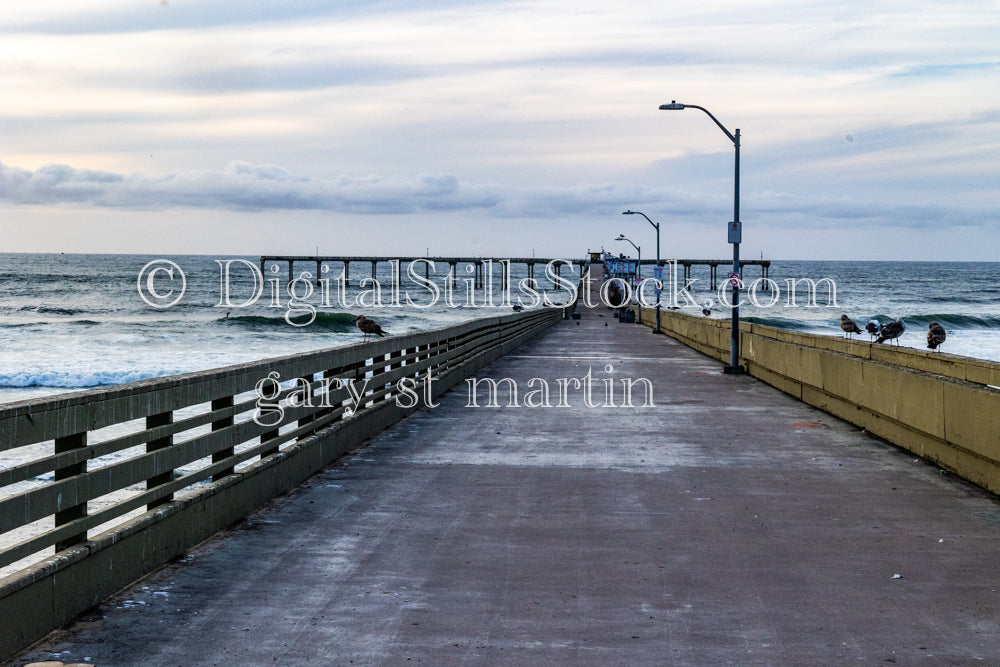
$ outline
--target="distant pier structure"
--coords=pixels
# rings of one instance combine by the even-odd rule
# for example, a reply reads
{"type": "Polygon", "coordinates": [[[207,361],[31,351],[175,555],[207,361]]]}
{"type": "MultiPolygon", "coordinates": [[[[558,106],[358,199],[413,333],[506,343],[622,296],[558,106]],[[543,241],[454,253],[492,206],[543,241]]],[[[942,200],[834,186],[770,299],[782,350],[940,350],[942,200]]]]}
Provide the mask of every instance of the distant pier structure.
{"type": "Polygon", "coordinates": [[[447,264],[449,268],[445,274],[450,275],[452,288],[457,284],[459,266],[474,266],[474,287],[479,288],[484,286],[486,270],[495,266],[500,266],[501,289],[507,289],[510,285],[510,267],[516,264],[524,264],[527,268],[527,278],[535,279],[535,265],[547,266],[550,262],[556,262],[553,266],[555,276],[560,277],[563,266],[572,269],[578,265],[581,269],[589,262],[583,259],[526,257],[472,257],[450,256],[424,257],[410,256],[302,256],[266,255],[260,257],[260,272],[264,275],[268,264],[287,263],[289,284],[295,279],[294,267],[296,263],[308,263],[315,266],[314,277],[319,285],[323,265],[342,264],[346,283],[350,285],[350,264],[368,263],[371,268],[371,278],[375,280],[378,263],[399,262],[400,274],[404,273],[411,262],[420,261],[424,264],[424,277],[429,280],[430,268],[429,262],[433,262],[436,268],[441,265],[447,264]]]}
{"type": "MultiPolygon", "coordinates": [[[[690,281],[692,265],[705,265],[709,266],[710,289],[715,290],[719,283],[717,269],[720,265],[731,269],[733,260],[681,259],[676,259],[677,264],[683,268],[683,277],[685,286],[690,281]]],[[[761,291],[769,291],[769,272],[771,260],[759,260],[740,260],[741,277],[744,266],[761,266],[761,291]]],[[[655,259],[649,263],[655,264],[655,259]]],[[[643,264],[648,262],[644,259],[643,264]]],[[[728,278],[728,272],[725,277],[728,278]]]]}
{"type": "MultiPolygon", "coordinates": [[[[687,286],[691,281],[692,266],[708,265],[709,269],[710,290],[714,290],[718,288],[720,282],[718,278],[718,267],[722,266],[731,270],[733,260],[725,259],[670,259],[660,261],[661,266],[674,263],[683,269],[682,281],[680,284],[687,286]]],[[[740,260],[741,277],[744,266],[761,266],[761,280],[760,291],[769,291],[769,271],[771,264],[771,260],[758,259],[760,260],[740,260]]],[[[618,277],[623,277],[627,274],[634,277],[636,261],[630,258],[615,258],[612,255],[612,259],[621,259],[623,263],[617,272],[611,272],[618,277]]],[[[656,265],[657,259],[642,259],[641,265],[656,265]]],[[[603,258],[597,258],[597,262],[604,261],[603,258]]],[[[728,279],[728,272],[724,277],[728,279]]],[[[599,253],[591,253],[592,256],[599,253]]],[[[744,277],[744,282],[748,282],[744,277]]]]}

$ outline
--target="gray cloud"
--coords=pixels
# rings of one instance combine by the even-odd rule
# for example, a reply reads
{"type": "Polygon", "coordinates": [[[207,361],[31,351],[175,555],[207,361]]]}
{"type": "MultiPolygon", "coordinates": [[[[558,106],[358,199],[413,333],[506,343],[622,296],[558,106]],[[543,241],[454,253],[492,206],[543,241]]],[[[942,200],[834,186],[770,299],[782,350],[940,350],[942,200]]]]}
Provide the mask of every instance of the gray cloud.
{"type": "Polygon", "coordinates": [[[413,177],[374,175],[322,179],[300,176],[280,166],[236,162],[219,171],[179,171],[157,176],[138,174],[128,175],[74,168],[66,165],[48,165],[33,171],[0,164],[0,199],[14,205],[43,205],[76,204],[98,207],[150,209],[177,207],[213,208],[245,211],[262,210],[321,210],[367,214],[404,214],[433,211],[485,211],[497,217],[528,217],[618,213],[624,205],[645,205],[670,201],[674,211],[690,215],[720,202],[702,200],[694,195],[681,196],[650,187],[609,184],[588,184],[560,187],[555,186],[517,187],[492,183],[473,184],[461,182],[454,174],[424,174],[413,177]]]}
{"type": "MultiPolygon", "coordinates": [[[[225,169],[212,171],[181,171],[155,176],[78,169],[65,165],[48,165],[33,171],[0,164],[0,200],[13,205],[66,205],[143,210],[158,210],[181,207],[243,211],[312,210],[357,214],[397,215],[434,212],[476,212],[499,218],[597,217],[618,215],[625,207],[669,212],[671,219],[720,220],[730,217],[732,202],[728,193],[706,196],[679,189],[608,183],[565,186],[518,187],[493,183],[465,183],[452,174],[405,176],[341,176],[330,180],[303,176],[279,166],[232,162],[225,169]]],[[[949,207],[869,200],[847,197],[806,197],[780,192],[747,192],[743,194],[744,219],[770,225],[796,224],[812,226],[885,224],[908,227],[987,224],[996,219],[1000,211],[981,207],[949,207]]]]}
{"type": "Polygon", "coordinates": [[[32,171],[0,164],[0,199],[12,204],[43,205],[74,203],[102,207],[145,209],[176,207],[215,208],[237,210],[326,210],[357,213],[409,213],[421,211],[494,208],[500,203],[497,194],[488,186],[461,186],[455,176],[445,175],[341,177],[327,180],[299,176],[279,166],[232,162],[224,170],[172,172],[161,176],[129,175],[75,168],[65,165],[48,165],[32,171]]]}

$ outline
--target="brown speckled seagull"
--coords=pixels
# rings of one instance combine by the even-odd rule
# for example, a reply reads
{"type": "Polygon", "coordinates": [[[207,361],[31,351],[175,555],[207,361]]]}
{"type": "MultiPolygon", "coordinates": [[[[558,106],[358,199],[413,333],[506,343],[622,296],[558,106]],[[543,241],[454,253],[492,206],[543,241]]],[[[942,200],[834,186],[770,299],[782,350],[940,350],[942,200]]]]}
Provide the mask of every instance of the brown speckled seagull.
{"type": "Polygon", "coordinates": [[[383,337],[388,333],[383,331],[380,325],[362,315],[358,315],[356,319],[356,326],[365,335],[364,340],[367,341],[370,335],[376,335],[380,337],[383,337]]]}
{"type": "Polygon", "coordinates": [[[840,327],[845,333],[845,335],[849,337],[852,333],[862,333],[860,329],[854,321],[845,314],[841,315],[840,327]]]}
{"type": "Polygon", "coordinates": [[[927,345],[929,349],[938,349],[941,344],[946,340],[946,330],[937,322],[931,322],[929,325],[929,329],[927,335],[927,345]]]}

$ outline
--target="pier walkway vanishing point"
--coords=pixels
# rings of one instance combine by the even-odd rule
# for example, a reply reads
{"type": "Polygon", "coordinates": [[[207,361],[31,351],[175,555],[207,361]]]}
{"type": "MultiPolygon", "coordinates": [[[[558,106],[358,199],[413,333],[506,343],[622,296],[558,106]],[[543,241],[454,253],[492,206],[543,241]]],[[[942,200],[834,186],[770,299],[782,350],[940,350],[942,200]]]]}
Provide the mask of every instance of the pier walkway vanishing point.
{"type": "Polygon", "coordinates": [[[477,373],[477,378],[510,378],[518,384],[520,407],[467,407],[468,385],[459,384],[430,407],[401,421],[243,522],[108,600],[16,659],[14,664],[53,659],[99,665],[464,665],[975,664],[1000,664],[1000,507],[993,496],[748,376],[725,376],[720,363],[639,325],[621,325],[603,308],[583,311],[581,320],[564,320],[477,373]],[[558,379],[586,377],[595,378],[593,402],[604,405],[604,378],[651,381],[655,406],[645,407],[636,384],[631,407],[587,407],[580,392],[567,391],[568,407],[523,407],[531,378],[545,379],[555,406],[558,379]]]}

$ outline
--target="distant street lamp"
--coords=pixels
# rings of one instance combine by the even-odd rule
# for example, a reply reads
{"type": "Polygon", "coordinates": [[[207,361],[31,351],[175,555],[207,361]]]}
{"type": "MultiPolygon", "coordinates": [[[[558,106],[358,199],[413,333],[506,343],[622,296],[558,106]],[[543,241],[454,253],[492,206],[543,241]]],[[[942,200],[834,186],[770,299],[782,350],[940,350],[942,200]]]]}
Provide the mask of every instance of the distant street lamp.
{"type": "MultiPolygon", "coordinates": [[[[728,224],[729,236],[729,241],[733,246],[733,274],[740,277],[740,259],[739,248],[741,240],[741,224],[739,216],[740,153],[740,130],[736,129],[734,134],[721,124],[716,117],[706,109],[698,105],[682,104],[673,101],[669,104],[659,105],[659,110],[682,110],[686,108],[693,108],[698,109],[706,113],[727,136],[733,143],[735,147],[734,208],[734,219],[728,224]]],[[[731,339],[731,364],[723,369],[726,374],[740,374],[745,371],[739,364],[740,343],[739,338],[739,280],[733,287],[732,328],[731,339]]]]}
{"type": "MultiPolygon", "coordinates": [[[[622,234],[618,234],[620,235],[614,240],[619,241],[626,241],[631,244],[637,253],[637,260],[635,278],[636,276],[636,283],[641,282],[641,248],[622,234]]],[[[639,300],[638,311],[638,319],[641,324],[641,300],[639,300]]]]}
{"type": "Polygon", "coordinates": [[[660,262],[660,224],[654,222],[642,212],[627,210],[622,215],[641,215],[653,226],[656,231],[656,267],[654,270],[654,279],[659,280],[661,285],[656,291],[657,302],[656,303],[656,325],[653,333],[659,334],[662,333],[660,323],[661,302],[660,300],[662,288],[662,268],[660,262]]]}
{"type": "Polygon", "coordinates": [[[614,240],[619,241],[626,241],[632,245],[636,249],[638,257],[637,263],[636,274],[636,279],[641,279],[641,248],[628,238],[621,234],[614,240]]]}

